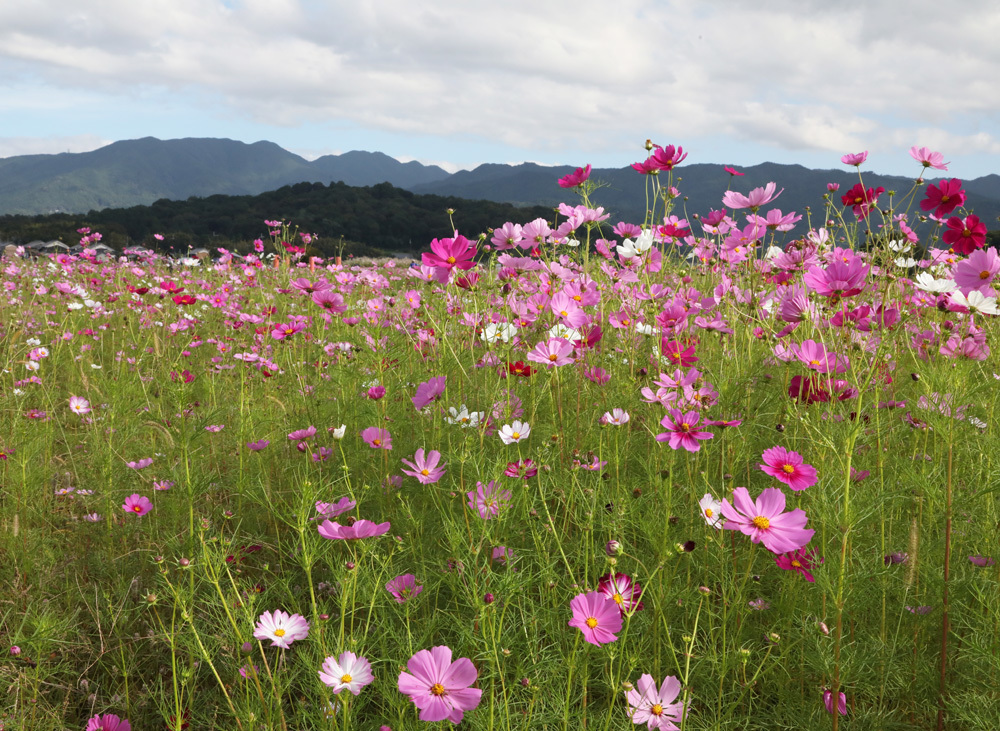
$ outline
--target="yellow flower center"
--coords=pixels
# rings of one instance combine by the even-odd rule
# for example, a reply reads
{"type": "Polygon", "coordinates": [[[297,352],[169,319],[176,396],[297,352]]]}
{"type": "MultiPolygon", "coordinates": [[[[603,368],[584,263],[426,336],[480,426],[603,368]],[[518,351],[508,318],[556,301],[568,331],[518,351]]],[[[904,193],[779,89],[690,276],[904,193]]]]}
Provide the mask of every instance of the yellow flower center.
{"type": "Polygon", "coordinates": [[[768,530],[770,523],[768,518],[763,516],[757,516],[752,519],[752,524],[759,529],[764,530],[768,530]]]}
{"type": "Polygon", "coordinates": [[[582,301],[582,297],[580,295],[576,295],[571,299],[574,299],[576,301],[582,301]]]}
{"type": "Polygon", "coordinates": [[[979,277],[982,281],[988,279],[990,275],[989,271],[983,270],[985,271],[980,272],[979,277]]]}
{"type": "Polygon", "coordinates": [[[948,202],[950,198],[948,195],[943,195],[941,198],[940,202],[943,204],[948,202]]]}
{"type": "Polygon", "coordinates": [[[561,312],[560,310],[560,315],[564,317],[568,316],[568,312],[564,310],[562,310],[561,312]]]}
{"type": "Polygon", "coordinates": [[[820,361],[813,359],[815,360],[810,360],[808,364],[816,366],[820,365],[820,361]]]}
{"type": "Polygon", "coordinates": [[[622,604],[623,600],[623,596],[619,593],[615,593],[612,597],[615,602],[620,605],[622,604]]]}
{"type": "Polygon", "coordinates": [[[663,706],[660,704],[654,704],[650,709],[650,713],[657,716],[661,715],[663,711],[663,706]]]}
{"type": "Polygon", "coordinates": [[[274,635],[277,637],[281,637],[285,636],[286,632],[286,630],[279,628],[274,631],[274,635]]]}
{"type": "Polygon", "coordinates": [[[445,695],[445,689],[442,684],[436,683],[431,686],[430,690],[433,695],[437,696],[441,696],[445,695]]]}
{"type": "Polygon", "coordinates": [[[449,257],[448,257],[446,261],[450,264],[454,264],[456,261],[455,257],[451,256],[449,257]]]}
{"type": "Polygon", "coordinates": [[[512,438],[515,439],[515,440],[520,438],[521,436],[521,434],[520,433],[515,431],[516,432],[512,432],[512,438]]]}
{"type": "Polygon", "coordinates": [[[796,568],[801,568],[802,566],[801,562],[797,560],[791,560],[791,565],[796,568]]]}
{"type": "Polygon", "coordinates": [[[704,512],[704,513],[706,517],[710,518],[714,515],[714,511],[710,508],[706,508],[704,512]]]}
{"type": "Polygon", "coordinates": [[[789,475],[795,473],[795,467],[790,464],[784,464],[781,469],[784,473],[789,475]]]}
{"type": "Polygon", "coordinates": [[[558,358],[557,354],[550,354],[548,357],[549,360],[555,362],[558,358]]]}
{"type": "Polygon", "coordinates": [[[593,629],[598,626],[598,620],[593,617],[588,617],[585,622],[585,623],[588,628],[593,629]]]}
{"type": "Polygon", "coordinates": [[[689,424],[685,422],[679,425],[679,430],[684,433],[689,433],[691,428],[689,424]]]}
{"type": "Polygon", "coordinates": [[[379,439],[373,439],[373,445],[377,447],[381,445],[381,440],[379,439]]]}
{"type": "Polygon", "coordinates": [[[351,683],[353,679],[351,675],[346,673],[340,678],[341,682],[346,684],[351,683]]]}
{"type": "Polygon", "coordinates": [[[142,509],[140,505],[135,505],[133,509],[135,513],[141,513],[142,509]]]}
{"type": "Polygon", "coordinates": [[[426,469],[421,470],[421,474],[424,476],[428,476],[429,474],[429,470],[425,468],[426,469]]]}

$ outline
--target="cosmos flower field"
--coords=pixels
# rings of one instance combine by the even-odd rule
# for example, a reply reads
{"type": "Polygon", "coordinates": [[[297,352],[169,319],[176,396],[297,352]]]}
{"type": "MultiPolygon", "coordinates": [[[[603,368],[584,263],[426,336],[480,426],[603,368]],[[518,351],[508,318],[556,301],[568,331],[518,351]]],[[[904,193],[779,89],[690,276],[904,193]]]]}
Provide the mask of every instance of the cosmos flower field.
{"type": "MultiPolygon", "coordinates": [[[[0,729],[119,731],[154,729],[515,729],[997,729],[1000,725],[1000,481],[995,417],[1000,381],[995,353],[997,256],[956,177],[925,183],[923,174],[948,168],[939,153],[915,147],[913,189],[893,193],[864,185],[865,152],[843,157],[860,175],[852,190],[820,189],[811,213],[781,211],[781,181],[748,191],[733,168],[715,210],[688,211],[673,178],[686,157],[682,148],[647,146],[648,158],[632,165],[647,181],[647,220],[619,223],[605,212],[588,166],[558,181],[567,198],[551,219],[475,232],[444,229],[419,261],[333,262],[306,255],[311,238],[284,220],[262,221],[262,237],[242,251],[176,261],[143,249],[102,260],[96,251],[31,259],[22,249],[3,256],[0,445],[0,676],[0,729]]],[[[100,234],[81,229],[85,246],[100,234]]]]}

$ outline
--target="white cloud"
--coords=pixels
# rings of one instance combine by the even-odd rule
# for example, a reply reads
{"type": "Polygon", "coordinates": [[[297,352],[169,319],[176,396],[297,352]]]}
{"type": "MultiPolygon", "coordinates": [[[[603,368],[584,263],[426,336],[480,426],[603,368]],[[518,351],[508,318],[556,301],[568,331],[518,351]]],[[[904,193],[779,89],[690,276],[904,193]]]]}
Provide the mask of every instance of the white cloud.
{"type": "Polygon", "coordinates": [[[23,155],[48,154],[63,152],[79,153],[91,151],[109,144],[114,140],[105,140],[93,135],[77,135],[64,137],[0,137],[0,158],[4,158],[23,155]]]}

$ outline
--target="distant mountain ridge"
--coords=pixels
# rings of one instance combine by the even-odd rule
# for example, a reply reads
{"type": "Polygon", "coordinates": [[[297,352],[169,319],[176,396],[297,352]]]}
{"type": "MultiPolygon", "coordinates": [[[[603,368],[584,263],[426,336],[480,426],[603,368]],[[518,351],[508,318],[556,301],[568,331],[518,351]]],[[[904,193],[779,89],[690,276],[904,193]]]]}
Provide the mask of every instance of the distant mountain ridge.
{"type": "MultiPolygon", "coordinates": [[[[150,137],[117,142],[91,152],[20,156],[0,159],[0,214],[82,213],[94,210],[149,205],[160,199],[178,200],[215,195],[254,195],[301,182],[330,184],[339,181],[352,186],[373,186],[384,182],[417,193],[493,201],[521,206],[578,202],[573,191],[558,188],[557,179],[575,169],[570,166],[546,167],[532,163],[513,165],[489,164],[451,174],[437,166],[400,162],[382,153],[354,151],[309,161],[266,140],[250,144],[227,139],[195,138],[164,140],[150,137]]],[[[813,227],[823,225],[823,199],[828,183],[840,184],[840,190],[830,195],[835,209],[843,210],[839,197],[859,180],[855,172],[847,170],[811,170],[798,165],[766,163],[742,169],[744,176],[732,178],[721,165],[692,163],[675,168],[674,179],[682,197],[676,201],[674,213],[683,217],[721,207],[721,196],[728,187],[744,192],[772,181],[785,191],[770,206],[805,216],[811,213],[813,227]]],[[[647,179],[626,166],[594,170],[591,178],[604,184],[592,200],[611,213],[611,221],[643,221],[647,179]]],[[[969,195],[966,207],[981,217],[990,229],[1000,228],[1000,175],[993,174],[962,182],[969,195]]],[[[914,186],[911,178],[863,173],[866,186],[880,186],[896,192],[896,204],[914,186]]],[[[919,213],[915,200],[908,209],[919,213]]],[[[879,203],[888,205],[887,195],[879,203]]]]}

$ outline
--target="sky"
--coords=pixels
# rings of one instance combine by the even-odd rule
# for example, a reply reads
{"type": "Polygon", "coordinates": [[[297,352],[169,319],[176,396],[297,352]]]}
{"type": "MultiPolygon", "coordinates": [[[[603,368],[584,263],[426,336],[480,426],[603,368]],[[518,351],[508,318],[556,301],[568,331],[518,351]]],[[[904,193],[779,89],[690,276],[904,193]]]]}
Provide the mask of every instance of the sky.
{"type": "Polygon", "coordinates": [[[20,0],[0,4],[0,156],[87,151],[123,139],[205,137],[271,141],[308,159],[353,150],[381,151],[402,161],[416,160],[454,171],[488,163],[536,163],[619,168],[646,158],[645,141],[684,147],[688,161],[743,166],[769,161],[843,170],[841,155],[869,150],[863,170],[916,177],[922,169],[908,154],[913,145],[944,153],[951,175],[967,180],[1000,171],[1000,5],[992,0],[963,0],[949,8],[938,0],[876,0],[841,4],[822,0],[543,0],[20,0]]]}

